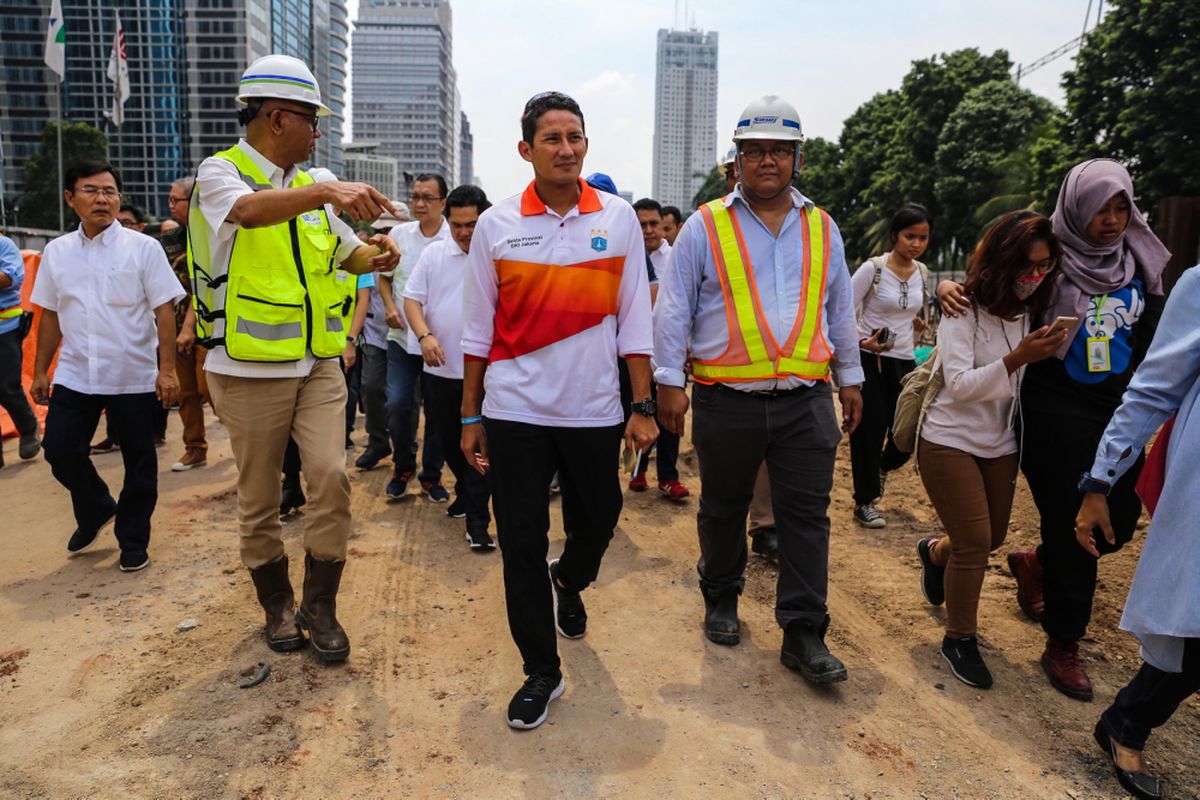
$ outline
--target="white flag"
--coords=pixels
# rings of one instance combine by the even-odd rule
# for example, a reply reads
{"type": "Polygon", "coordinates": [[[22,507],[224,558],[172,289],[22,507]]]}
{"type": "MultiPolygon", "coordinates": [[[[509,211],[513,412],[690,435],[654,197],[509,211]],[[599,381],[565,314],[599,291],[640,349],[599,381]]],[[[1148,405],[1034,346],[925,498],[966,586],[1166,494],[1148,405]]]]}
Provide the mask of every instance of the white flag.
{"type": "Polygon", "coordinates": [[[124,121],[123,105],[130,96],[129,76],[124,33],[118,15],[114,37],[107,70],[107,76],[114,84],[114,103],[110,117],[115,126],[120,126],[124,121]]]}
{"type": "Polygon", "coordinates": [[[60,82],[65,78],[65,29],[60,0],[52,0],[52,4],[46,40],[44,59],[45,64],[57,74],[60,82]]]}

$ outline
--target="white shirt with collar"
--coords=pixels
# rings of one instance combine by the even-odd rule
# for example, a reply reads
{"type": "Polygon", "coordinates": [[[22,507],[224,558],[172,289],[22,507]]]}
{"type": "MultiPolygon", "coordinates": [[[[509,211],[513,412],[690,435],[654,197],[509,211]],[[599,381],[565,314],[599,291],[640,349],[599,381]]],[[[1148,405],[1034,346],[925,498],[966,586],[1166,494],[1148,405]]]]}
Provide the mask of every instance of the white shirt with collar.
{"type": "Polygon", "coordinates": [[[404,290],[404,296],[421,304],[424,316],[429,329],[441,345],[445,358],[443,365],[435,367],[425,364],[424,371],[443,378],[458,380],[464,379],[464,362],[461,342],[462,336],[463,288],[467,259],[467,255],[453,238],[437,241],[425,249],[409,277],[404,290]]]}
{"type": "Polygon", "coordinates": [[[98,395],[136,394],[156,391],[158,336],[153,310],[166,303],[176,304],[186,296],[159,243],[150,237],[126,228],[116,221],[90,240],[81,227],[46,244],[31,296],[31,302],[45,309],[56,312],[62,334],[62,345],[54,375],[54,384],[87,394],[98,395]]]}
{"type": "MultiPolygon", "coordinates": [[[[393,271],[379,274],[392,280],[393,298],[395,305],[403,317],[404,291],[409,278],[425,249],[435,242],[451,239],[450,227],[445,218],[441,218],[441,224],[434,236],[426,237],[422,232],[419,221],[415,220],[400,224],[391,229],[389,236],[397,245],[401,253],[400,262],[393,271]]],[[[422,351],[405,317],[405,329],[388,328],[387,340],[398,343],[409,355],[420,355],[422,351]]]]}
{"type": "Polygon", "coordinates": [[[662,281],[669,262],[669,254],[671,250],[671,246],[664,237],[658,249],[649,253],[649,257],[656,273],[656,283],[662,281]]]}
{"type": "MultiPolygon", "coordinates": [[[[191,235],[207,235],[213,263],[228,263],[239,225],[226,219],[237,200],[253,191],[243,180],[236,166],[225,158],[209,157],[202,162],[196,176],[200,209],[209,226],[208,230],[192,230],[191,235]]],[[[209,349],[205,367],[208,371],[229,376],[259,378],[284,378],[307,377],[317,360],[309,351],[300,361],[283,363],[256,363],[235,361],[227,356],[224,346],[209,349]]],[[[291,184],[299,170],[294,164],[285,171],[242,139],[237,145],[263,173],[274,188],[283,188],[291,184]]],[[[361,244],[352,229],[336,216],[331,206],[325,205],[331,231],[339,238],[336,254],[337,263],[345,261],[361,244]]],[[[296,266],[290,262],[283,267],[294,272],[296,266]]]]}

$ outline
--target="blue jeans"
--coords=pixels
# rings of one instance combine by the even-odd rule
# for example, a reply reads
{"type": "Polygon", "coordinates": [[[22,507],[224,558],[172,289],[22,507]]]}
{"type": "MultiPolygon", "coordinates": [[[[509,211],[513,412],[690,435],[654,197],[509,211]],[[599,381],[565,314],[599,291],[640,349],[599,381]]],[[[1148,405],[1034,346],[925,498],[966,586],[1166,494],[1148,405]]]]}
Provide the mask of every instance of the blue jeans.
{"type": "MultiPolygon", "coordinates": [[[[388,428],[392,443],[394,466],[399,471],[416,470],[416,420],[419,412],[416,396],[423,370],[423,358],[418,355],[409,355],[397,342],[387,341],[387,398],[388,428]]],[[[426,422],[422,453],[422,468],[418,478],[422,482],[439,482],[444,461],[441,444],[435,426],[430,425],[427,393],[422,392],[426,405],[426,422]]]]}

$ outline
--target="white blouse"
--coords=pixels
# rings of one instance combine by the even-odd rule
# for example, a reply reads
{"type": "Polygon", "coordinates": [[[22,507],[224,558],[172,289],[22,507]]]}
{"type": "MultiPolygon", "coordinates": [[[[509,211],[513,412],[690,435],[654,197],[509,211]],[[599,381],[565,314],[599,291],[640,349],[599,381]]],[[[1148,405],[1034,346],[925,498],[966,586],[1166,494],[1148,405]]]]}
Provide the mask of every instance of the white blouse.
{"type": "Polygon", "coordinates": [[[921,270],[916,266],[907,280],[902,279],[886,266],[881,270],[879,283],[872,293],[871,288],[875,273],[874,264],[868,259],[852,274],[852,288],[860,338],[869,338],[876,329],[883,327],[889,328],[894,334],[894,348],[879,354],[885,357],[910,360],[914,358],[914,340],[913,321],[922,308],[924,300],[924,289],[921,270]]]}

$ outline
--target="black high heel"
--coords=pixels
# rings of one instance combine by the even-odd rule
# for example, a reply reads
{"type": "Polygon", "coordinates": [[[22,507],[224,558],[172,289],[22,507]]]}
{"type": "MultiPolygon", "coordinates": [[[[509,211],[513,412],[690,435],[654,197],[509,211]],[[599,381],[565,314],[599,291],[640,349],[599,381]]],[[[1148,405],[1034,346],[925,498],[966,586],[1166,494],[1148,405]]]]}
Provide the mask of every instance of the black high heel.
{"type": "Polygon", "coordinates": [[[1094,739],[1112,761],[1115,773],[1122,787],[1133,796],[1145,800],[1161,800],[1161,783],[1159,778],[1143,772],[1133,772],[1122,769],[1116,764],[1116,752],[1113,741],[1104,726],[1102,721],[1098,721],[1093,733],[1094,739]]]}

